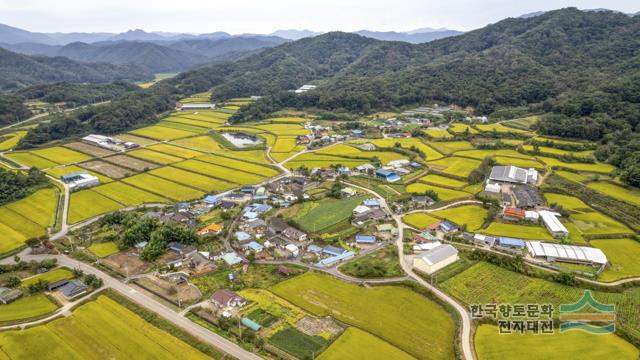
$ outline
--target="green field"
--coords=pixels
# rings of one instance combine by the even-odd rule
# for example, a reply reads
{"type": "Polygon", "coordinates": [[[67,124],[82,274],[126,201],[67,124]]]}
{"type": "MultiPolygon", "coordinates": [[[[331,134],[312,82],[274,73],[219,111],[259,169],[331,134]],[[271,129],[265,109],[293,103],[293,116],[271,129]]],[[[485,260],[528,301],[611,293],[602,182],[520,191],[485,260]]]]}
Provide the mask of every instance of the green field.
{"type": "Polygon", "coordinates": [[[330,347],[321,354],[317,359],[320,360],[341,360],[345,359],[358,360],[387,360],[392,359],[396,360],[413,359],[413,357],[384,341],[366,332],[354,327],[348,327],[341,336],[332,343],[330,347]]]}
{"type": "Polygon", "coordinates": [[[354,196],[354,197],[342,199],[327,198],[317,201],[308,201],[301,204],[295,209],[296,211],[292,219],[299,225],[301,229],[307,232],[319,232],[349,218],[354,208],[362,202],[367,197],[363,196],[354,196]]]}
{"type": "Polygon", "coordinates": [[[587,184],[587,188],[588,187],[612,197],[616,199],[630,203],[637,206],[640,206],[640,190],[636,188],[628,188],[608,182],[591,182],[587,184]]]}
{"type": "Polygon", "coordinates": [[[121,180],[124,182],[156,194],[164,196],[177,201],[183,201],[192,200],[203,197],[205,193],[199,190],[172,182],[147,173],[143,173],[121,180]]]}
{"type": "Polygon", "coordinates": [[[96,192],[88,190],[71,193],[68,220],[69,224],[74,224],[102,214],[117,210],[123,207],[121,204],[96,192]]]}
{"type": "MultiPolygon", "coordinates": [[[[441,283],[440,286],[444,291],[458,299],[465,304],[477,304],[500,303],[522,304],[537,303],[554,305],[555,317],[557,317],[559,304],[564,303],[570,304],[579,300],[582,296],[584,290],[541,279],[529,277],[483,262],[479,262],[464,271],[441,283]]],[[[637,340],[640,336],[640,314],[637,310],[640,305],[640,287],[628,289],[621,293],[617,293],[593,291],[594,298],[601,303],[616,305],[616,319],[618,326],[630,332],[637,340]]]]}
{"type": "Polygon", "coordinates": [[[534,124],[538,122],[539,118],[539,116],[531,116],[527,117],[515,119],[504,121],[503,120],[502,125],[509,127],[511,127],[522,130],[529,130],[534,124]]]}
{"type": "Polygon", "coordinates": [[[365,143],[369,142],[373,144],[378,147],[385,147],[389,148],[394,147],[398,144],[403,148],[409,149],[414,147],[421,151],[425,156],[426,160],[436,160],[443,157],[443,155],[430,146],[424,143],[418,138],[407,138],[391,139],[387,138],[385,139],[363,140],[356,142],[359,143],[365,143]]]}
{"type": "Polygon", "coordinates": [[[428,175],[421,177],[419,180],[423,182],[430,183],[435,185],[439,185],[448,187],[459,188],[467,186],[467,183],[462,181],[447,177],[435,174],[428,174],[428,175]]]}
{"type": "Polygon", "coordinates": [[[71,316],[55,320],[51,322],[24,330],[8,331],[0,333],[0,345],[4,359],[165,359],[169,360],[180,359],[208,359],[205,355],[178,339],[146,322],[142,318],[105,296],[101,296],[95,300],[85,304],[74,310],[71,316]]]}
{"type": "Polygon", "coordinates": [[[259,175],[243,171],[228,168],[210,163],[193,159],[174,164],[173,166],[220,179],[228,179],[236,183],[243,184],[254,184],[259,183],[265,180],[265,178],[259,175]]]}
{"type": "Polygon", "coordinates": [[[535,360],[589,359],[598,360],[605,359],[636,360],[640,354],[634,346],[614,334],[602,335],[594,335],[579,331],[559,333],[557,329],[554,335],[513,334],[509,335],[500,335],[496,326],[492,325],[479,325],[475,335],[475,344],[478,360],[526,359],[527,360],[535,360]]]}
{"type": "Polygon", "coordinates": [[[8,252],[24,246],[24,242],[28,239],[26,236],[8,226],[0,222],[0,234],[2,234],[2,237],[0,237],[0,254],[8,252]]]}
{"type": "Polygon", "coordinates": [[[150,149],[159,152],[172,155],[183,158],[192,158],[197,157],[203,155],[203,153],[199,151],[194,150],[179,146],[168,144],[156,144],[148,147],[150,149]]]}
{"type": "Polygon", "coordinates": [[[609,174],[616,169],[615,167],[609,164],[599,163],[567,163],[555,158],[546,157],[542,156],[539,156],[536,158],[551,167],[560,167],[580,171],[599,173],[609,174]]]}
{"type": "Polygon", "coordinates": [[[402,217],[402,221],[406,224],[419,230],[425,229],[425,228],[440,221],[439,219],[425,213],[411,213],[413,214],[408,214],[402,217]]]}
{"type": "Polygon", "coordinates": [[[314,354],[319,354],[326,346],[328,342],[327,340],[319,336],[310,336],[293,327],[287,327],[268,338],[269,343],[283,350],[299,359],[313,359],[314,354]]]}
{"type": "Polygon", "coordinates": [[[139,205],[145,203],[167,203],[166,199],[160,196],[139,189],[121,182],[113,182],[108,184],[92,188],[91,190],[96,192],[124,205],[128,206],[139,205]]]}
{"type": "Polygon", "coordinates": [[[483,224],[487,216],[487,210],[480,206],[476,205],[463,205],[465,206],[460,206],[437,211],[432,214],[441,218],[449,220],[460,226],[467,224],[467,230],[471,231],[478,230],[483,224]]]}
{"type": "Polygon", "coordinates": [[[43,235],[46,233],[45,228],[34,222],[28,219],[28,215],[29,216],[28,212],[23,214],[26,216],[24,216],[19,213],[12,210],[7,207],[0,207],[0,221],[4,224],[25,235],[25,237],[30,238],[38,237],[43,235]]]}
{"type": "Polygon", "coordinates": [[[623,224],[610,217],[596,211],[587,212],[571,215],[570,219],[578,228],[583,234],[594,235],[625,234],[631,234],[634,232],[623,224]]]}
{"type": "Polygon", "coordinates": [[[560,170],[556,170],[558,171],[554,171],[554,173],[568,180],[580,183],[588,179],[588,178],[580,174],[572,172],[560,170]]]}
{"type": "Polygon", "coordinates": [[[315,273],[306,273],[297,277],[280,283],[271,288],[273,292],[316,316],[332,316],[342,322],[359,328],[383,339],[395,346],[420,359],[450,359],[454,357],[453,348],[455,325],[449,314],[437,304],[404,287],[380,286],[365,288],[345,283],[332,277],[315,273]]]}
{"type": "Polygon", "coordinates": [[[547,229],[541,226],[528,226],[493,222],[485,229],[482,232],[489,235],[500,236],[532,240],[553,240],[553,237],[548,233],[547,229]]]}
{"type": "Polygon", "coordinates": [[[446,142],[429,142],[429,144],[441,153],[445,154],[449,154],[457,151],[468,150],[474,149],[474,145],[467,141],[448,141],[446,142]]]}
{"type": "Polygon", "coordinates": [[[4,155],[11,160],[25,166],[30,167],[34,167],[39,169],[43,169],[53,167],[59,165],[59,164],[43,158],[34,154],[27,152],[11,152],[4,155]]]}
{"type": "Polygon", "coordinates": [[[453,135],[446,130],[444,129],[427,129],[429,130],[424,130],[423,132],[430,137],[436,139],[446,139],[453,138],[453,135]]]}
{"type": "Polygon", "coordinates": [[[150,126],[131,131],[130,132],[131,134],[146,137],[153,139],[160,140],[172,140],[185,137],[192,136],[195,134],[193,132],[165,127],[163,126],[154,125],[150,126]]]}
{"type": "Polygon", "coordinates": [[[28,214],[29,219],[43,227],[47,227],[51,225],[55,222],[55,215],[59,197],[58,196],[58,191],[54,188],[46,188],[37,191],[25,198],[5,205],[5,207],[10,209],[19,214],[28,214]]]}
{"type": "Polygon", "coordinates": [[[450,157],[441,159],[436,161],[429,162],[428,165],[436,167],[440,171],[446,174],[457,176],[462,178],[466,178],[470,175],[472,171],[479,167],[481,162],[478,160],[453,156],[455,157],[450,157]]]}
{"type": "Polygon", "coordinates": [[[412,183],[406,187],[406,191],[411,193],[422,194],[429,190],[435,191],[438,195],[440,201],[450,201],[454,200],[463,199],[471,196],[471,194],[462,191],[439,187],[422,183],[412,183]]]}
{"type": "Polygon", "coordinates": [[[196,160],[202,161],[226,167],[251,173],[256,174],[262,176],[271,177],[277,175],[278,171],[274,168],[256,164],[227,157],[217,155],[209,154],[197,158],[196,160]]]}
{"type": "Polygon", "coordinates": [[[16,131],[15,133],[11,133],[2,135],[2,137],[0,141],[0,151],[6,151],[11,149],[15,147],[24,136],[26,136],[27,132],[28,131],[16,131]]]}
{"type": "Polygon", "coordinates": [[[65,279],[71,279],[75,277],[71,271],[64,268],[57,268],[48,272],[30,277],[22,281],[22,287],[26,288],[32,284],[34,284],[41,280],[50,283],[65,279]]]}
{"type": "Polygon", "coordinates": [[[157,163],[158,164],[165,165],[177,162],[184,160],[184,159],[179,157],[159,152],[154,151],[147,149],[139,149],[127,153],[127,155],[157,163]]]}
{"type": "Polygon", "coordinates": [[[604,240],[590,240],[591,245],[601,249],[607,257],[610,263],[603,273],[600,274],[598,279],[605,282],[612,281],[627,277],[635,277],[640,276],[640,261],[637,259],[640,258],[640,242],[630,239],[608,239],[604,240]]]}
{"type": "Polygon", "coordinates": [[[285,152],[285,153],[293,151],[297,144],[296,137],[294,136],[278,136],[273,147],[271,151],[275,153],[280,153],[285,152]]]}
{"type": "Polygon", "coordinates": [[[32,153],[56,163],[63,164],[67,164],[79,162],[88,160],[93,158],[80,152],[76,151],[63,147],[58,146],[54,147],[41,149],[31,151],[32,153]]]}
{"type": "Polygon", "coordinates": [[[528,131],[507,127],[499,123],[494,123],[492,124],[480,124],[476,125],[476,128],[482,132],[491,132],[508,133],[512,133],[525,134],[529,133],[528,131]]]}
{"type": "Polygon", "coordinates": [[[95,243],[88,247],[88,250],[98,257],[103,258],[119,252],[119,248],[115,243],[110,241],[111,242],[95,243]]]}
{"type": "Polygon", "coordinates": [[[544,196],[548,204],[556,204],[560,205],[565,209],[570,210],[574,210],[589,209],[588,205],[578,198],[572,196],[560,194],[552,193],[545,193],[544,196]]]}
{"type": "Polygon", "coordinates": [[[220,180],[177,168],[171,167],[162,167],[164,168],[155,169],[148,173],[177,183],[178,183],[190,186],[208,192],[222,192],[237,186],[237,184],[220,180]]]}
{"type": "Polygon", "coordinates": [[[46,296],[40,293],[35,295],[25,296],[7,305],[0,305],[2,310],[0,313],[0,325],[8,323],[14,323],[20,321],[26,321],[29,319],[37,318],[53,312],[59,307],[46,296]]]}

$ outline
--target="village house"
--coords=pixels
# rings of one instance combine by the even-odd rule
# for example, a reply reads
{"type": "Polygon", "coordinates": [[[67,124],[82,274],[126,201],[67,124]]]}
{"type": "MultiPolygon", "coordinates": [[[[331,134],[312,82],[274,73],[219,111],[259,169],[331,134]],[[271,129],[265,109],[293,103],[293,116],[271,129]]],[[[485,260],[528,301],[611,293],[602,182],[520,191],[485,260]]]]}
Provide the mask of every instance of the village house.
{"type": "Polygon", "coordinates": [[[171,243],[167,244],[167,249],[172,252],[180,255],[184,257],[186,257],[195,252],[198,250],[194,247],[189,245],[185,245],[181,243],[175,242],[169,242],[171,243]]]}
{"type": "Polygon", "coordinates": [[[437,271],[458,260],[458,251],[455,247],[445,244],[434,248],[422,254],[422,256],[413,260],[413,267],[418,270],[429,275],[437,271]]]}
{"type": "Polygon", "coordinates": [[[353,224],[357,226],[363,226],[366,222],[371,221],[379,221],[387,219],[388,215],[381,209],[377,208],[375,209],[371,209],[367,211],[356,216],[353,221],[353,224]]]}
{"type": "Polygon", "coordinates": [[[230,290],[226,289],[220,289],[214,293],[211,297],[211,301],[216,307],[221,308],[231,308],[235,307],[240,308],[244,307],[247,303],[247,300],[243,298],[234,292],[230,290]]]}
{"type": "Polygon", "coordinates": [[[217,223],[215,224],[210,224],[206,226],[197,232],[197,235],[201,235],[202,236],[211,234],[216,235],[218,235],[224,228],[224,224],[222,223],[217,223]]]}

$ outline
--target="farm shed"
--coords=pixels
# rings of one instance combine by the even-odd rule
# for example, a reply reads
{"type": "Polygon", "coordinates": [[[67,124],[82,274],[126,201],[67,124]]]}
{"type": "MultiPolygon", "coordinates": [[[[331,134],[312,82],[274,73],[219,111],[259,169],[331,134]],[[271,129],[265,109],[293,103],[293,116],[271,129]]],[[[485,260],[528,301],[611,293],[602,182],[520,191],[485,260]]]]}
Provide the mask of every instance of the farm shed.
{"type": "Polygon", "coordinates": [[[254,331],[258,331],[261,329],[261,325],[257,323],[246,317],[244,317],[241,319],[241,323],[250,329],[254,331]]]}
{"type": "Polygon", "coordinates": [[[242,258],[241,258],[234,252],[230,252],[223,255],[222,254],[222,258],[226,264],[231,265],[229,266],[238,264],[242,262],[242,258]]]}
{"type": "Polygon", "coordinates": [[[513,166],[494,166],[489,176],[489,180],[494,181],[500,182],[515,183],[525,184],[530,183],[534,183],[537,179],[537,172],[535,169],[531,169],[527,170],[513,166]]]}
{"type": "Polygon", "coordinates": [[[569,235],[569,232],[566,228],[560,221],[558,218],[559,214],[557,213],[545,210],[539,211],[539,213],[545,226],[551,235],[555,237],[565,237],[569,235]]]}
{"type": "Polygon", "coordinates": [[[322,260],[315,264],[318,267],[330,267],[338,263],[351,258],[356,254],[350,251],[346,251],[342,253],[341,254],[329,257],[322,260]]]}
{"type": "Polygon", "coordinates": [[[19,289],[15,289],[4,287],[0,287],[0,303],[5,305],[10,303],[16,300],[22,296],[23,294],[21,290],[19,289]]]}
{"type": "Polygon", "coordinates": [[[355,239],[356,243],[363,244],[372,244],[376,242],[376,236],[372,235],[356,235],[355,239]]]}
{"type": "Polygon", "coordinates": [[[524,241],[520,239],[511,238],[507,237],[499,237],[497,242],[499,246],[508,249],[512,249],[519,250],[524,249],[526,245],[524,241]]]}
{"type": "Polygon", "coordinates": [[[543,258],[551,262],[555,261],[585,264],[596,265],[605,265],[608,261],[606,256],[600,249],[591,247],[567,245],[561,244],[549,243],[537,241],[527,241],[526,244],[528,252],[533,256],[543,258]]]}
{"type": "Polygon", "coordinates": [[[60,287],[59,290],[65,298],[70,299],[78,296],[87,292],[88,286],[82,282],[78,280],[73,280],[67,282],[64,286],[60,287]]]}
{"type": "Polygon", "coordinates": [[[100,180],[95,176],[91,175],[86,172],[73,172],[75,173],[65,174],[60,177],[63,182],[69,185],[70,189],[73,190],[91,187],[95,186],[100,184],[100,180]]]}
{"type": "Polygon", "coordinates": [[[455,247],[445,244],[428,251],[422,256],[413,260],[413,266],[414,268],[427,274],[431,274],[458,260],[458,251],[455,247]]]}
{"type": "Polygon", "coordinates": [[[434,241],[436,242],[418,244],[413,246],[413,250],[416,251],[424,251],[431,250],[443,244],[439,241],[434,241]]]}
{"type": "Polygon", "coordinates": [[[388,182],[392,182],[399,181],[401,178],[395,172],[388,170],[383,169],[379,169],[377,170],[376,171],[376,177],[387,181],[388,182]]]}
{"type": "Polygon", "coordinates": [[[177,108],[182,111],[197,110],[208,110],[215,109],[216,105],[213,103],[186,103],[188,104],[177,103],[177,108]]]}
{"type": "Polygon", "coordinates": [[[246,245],[245,244],[245,248],[254,252],[259,253],[257,252],[262,252],[264,248],[263,245],[260,244],[254,241],[252,241],[246,245]]]}
{"type": "Polygon", "coordinates": [[[482,234],[474,234],[473,239],[474,243],[481,245],[485,245],[491,247],[493,246],[496,241],[496,238],[494,237],[482,234]]]}

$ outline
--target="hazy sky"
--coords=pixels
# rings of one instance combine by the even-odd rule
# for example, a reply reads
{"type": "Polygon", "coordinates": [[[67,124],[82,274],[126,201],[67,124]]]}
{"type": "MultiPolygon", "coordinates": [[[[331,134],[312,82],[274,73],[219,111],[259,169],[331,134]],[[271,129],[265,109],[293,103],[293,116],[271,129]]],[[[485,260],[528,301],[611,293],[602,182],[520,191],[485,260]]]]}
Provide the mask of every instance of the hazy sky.
{"type": "Polygon", "coordinates": [[[640,11],[640,2],[636,0],[590,0],[572,1],[550,0],[382,0],[202,0],[113,0],[103,1],[81,0],[0,0],[0,23],[40,32],[119,32],[137,28],[149,31],[189,32],[200,33],[224,31],[232,33],[268,33],[278,29],[309,29],[317,31],[344,30],[351,31],[364,29],[385,31],[390,30],[405,31],[423,27],[443,27],[462,30],[471,30],[502,19],[536,11],[555,9],[572,6],[584,9],[605,8],[634,13],[640,11]]]}

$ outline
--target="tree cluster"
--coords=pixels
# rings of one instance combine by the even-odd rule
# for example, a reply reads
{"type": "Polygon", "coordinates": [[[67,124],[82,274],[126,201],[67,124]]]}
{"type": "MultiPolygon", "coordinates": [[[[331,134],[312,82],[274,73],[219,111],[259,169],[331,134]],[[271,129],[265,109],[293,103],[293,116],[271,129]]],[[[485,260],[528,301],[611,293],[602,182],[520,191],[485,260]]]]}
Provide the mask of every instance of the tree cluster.
{"type": "Polygon", "coordinates": [[[45,174],[36,168],[32,168],[26,173],[18,172],[14,172],[0,168],[0,205],[23,198],[29,195],[39,188],[48,185],[48,181],[45,174]]]}

